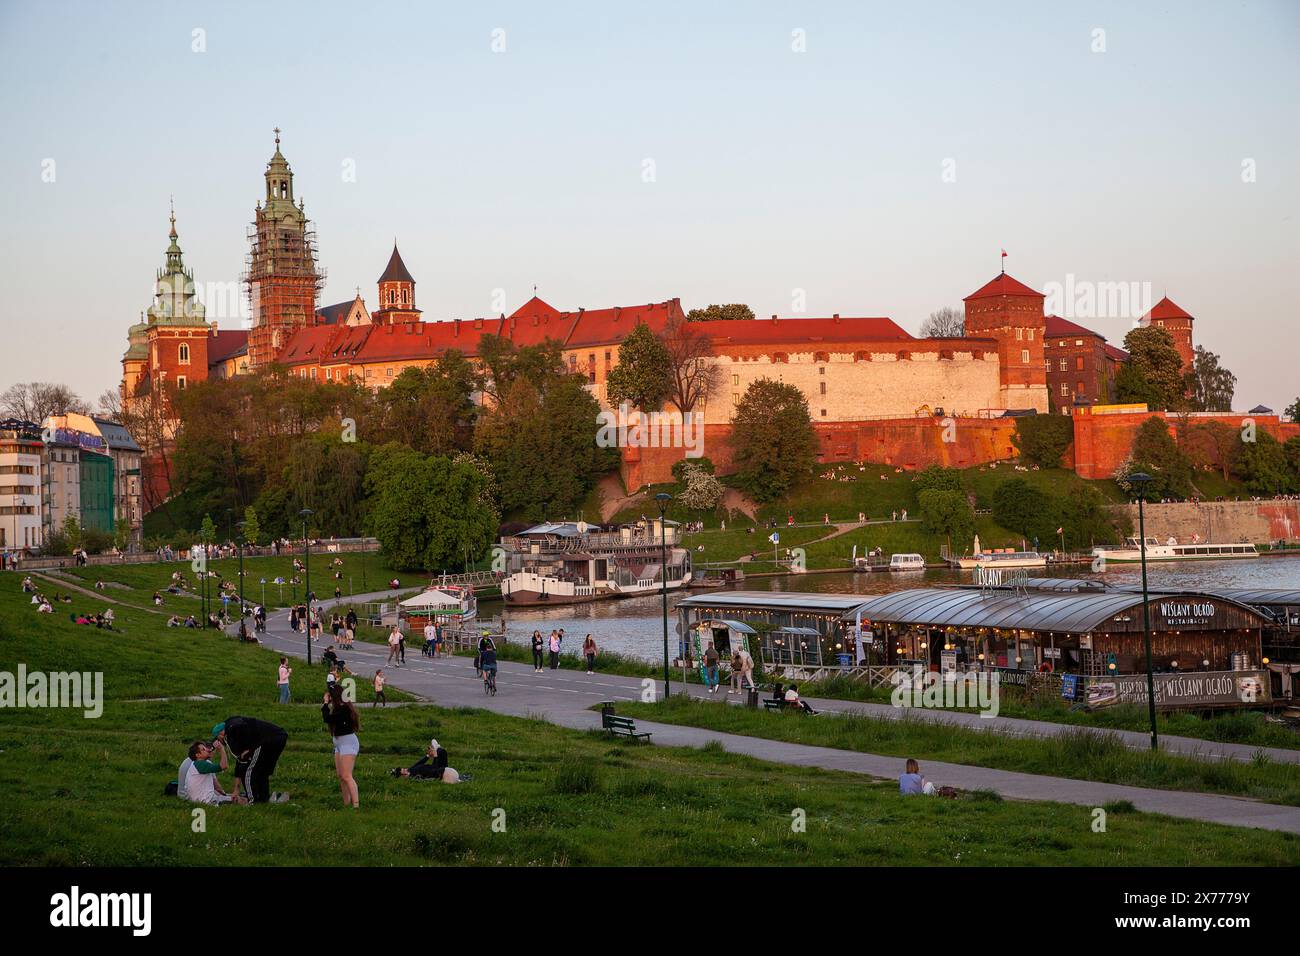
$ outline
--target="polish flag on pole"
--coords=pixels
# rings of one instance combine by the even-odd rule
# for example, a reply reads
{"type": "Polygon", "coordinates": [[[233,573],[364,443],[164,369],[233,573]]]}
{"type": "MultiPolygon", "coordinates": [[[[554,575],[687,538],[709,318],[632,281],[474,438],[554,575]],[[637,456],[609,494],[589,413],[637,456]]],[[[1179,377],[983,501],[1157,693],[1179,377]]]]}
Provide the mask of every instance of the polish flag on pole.
{"type": "Polygon", "coordinates": [[[1007,253],[1005,249],[1001,249],[1002,271],[1005,274],[1005,258],[1007,257],[1007,253]]]}

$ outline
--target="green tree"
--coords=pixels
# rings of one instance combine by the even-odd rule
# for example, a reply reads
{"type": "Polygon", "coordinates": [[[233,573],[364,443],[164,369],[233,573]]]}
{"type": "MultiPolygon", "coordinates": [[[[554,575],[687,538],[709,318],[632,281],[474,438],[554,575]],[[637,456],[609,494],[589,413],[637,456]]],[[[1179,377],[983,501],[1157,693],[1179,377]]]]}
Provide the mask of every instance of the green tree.
{"type": "Polygon", "coordinates": [[[1239,458],[1241,445],[1240,431],[1223,422],[1213,420],[1192,425],[1189,430],[1189,453],[1194,464],[1215,467],[1225,480],[1229,479],[1231,470],[1239,458]]]}
{"type": "Polygon", "coordinates": [[[396,568],[413,571],[434,571],[468,566],[483,556],[492,543],[500,517],[483,499],[484,477],[470,462],[457,463],[444,456],[431,456],[392,442],[375,450],[370,457],[365,478],[366,491],[371,500],[369,519],[371,531],[380,542],[385,558],[396,568]]]}
{"type": "Polygon", "coordinates": [[[620,344],[618,364],[606,376],[606,393],[610,404],[616,406],[625,402],[640,409],[648,411],[660,408],[672,389],[673,359],[664,344],[645,323],[639,322],[620,344]]]}
{"type": "Polygon", "coordinates": [[[258,544],[262,534],[258,519],[258,515],[256,510],[251,504],[244,510],[244,522],[243,535],[247,543],[254,546],[258,544]]]}
{"type": "Polygon", "coordinates": [[[217,535],[217,531],[215,523],[209,514],[205,514],[200,525],[200,538],[202,542],[211,543],[216,541],[217,535]]]}
{"type": "Polygon", "coordinates": [[[1162,410],[1177,407],[1184,403],[1185,382],[1183,376],[1182,361],[1169,331],[1158,326],[1151,325],[1132,329],[1124,338],[1124,348],[1130,356],[1115,379],[1119,402],[1146,402],[1150,408],[1162,410]]]}
{"type": "Polygon", "coordinates": [[[501,509],[508,512],[519,510],[533,519],[562,515],[577,508],[599,476],[617,464],[617,450],[596,445],[600,407],[587,391],[579,375],[552,375],[540,389],[526,378],[517,378],[500,402],[480,416],[475,435],[475,451],[489,463],[498,483],[501,509]]]}
{"type": "Polygon", "coordinates": [[[1269,433],[1261,429],[1256,429],[1254,442],[1243,441],[1239,457],[1239,470],[1249,490],[1256,495],[1269,496],[1300,491],[1300,480],[1288,458],[1288,450],[1269,433]]]}
{"type": "Polygon", "coordinates": [[[1109,507],[1105,499],[1095,488],[1088,487],[1069,495],[1057,502],[1056,513],[1058,527],[1062,527],[1066,547],[1070,549],[1087,549],[1098,543],[1109,543],[1115,539],[1109,507]]]}
{"type": "Polygon", "coordinates": [[[1058,414],[1025,416],[1016,419],[1016,427],[1012,437],[1012,443],[1017,449],[1022,460],[1028,464],[1036,464],[1042,467],[1060,467],[1065,453],[1073,441],[1073,420],[1070,416],[1058,414]]]}
{"type": "Polygon", "coordinates": [[[996,489],[992,497],[992,512],[994,520],[1001,526],[1032,539],[1049,540],[1055,536],[1056,521],[1051,501],[1047,495],[1021,478],[1014,478],[1001,483],[996,489]]]}
{"type": "Polygon", "coordinates": [[[81,526],[77,517],[70,514],[65,517],[62,527],[62,535],[64,543],[67,549],[74,550],[81,547],[83,542],[83,534],[81,526]]]}
{"type": "Polygon", "coordinates": [[[956,490],[937,488],[928,488],[918,492],[918,505],[923,532],[944,535],[951,550],[954,541],[958,541],[958,551],[973,538],[975,527],[974,513],[964,494],[956,490]]]}
{"type": "Polygon", "coordinates": [[[1178,446],[1163,419],[1153,416],[1140,426],[1135,435],[1129,457],[1116,472],[1116,482],[1131,495],[1137,494],[1137,488],[1127,479],[1133,473],[1146,473],[1152,478],[1143,495],[1146,501],[1156,501],[1167,498],[1184,499],[1192,494],[1192,468],[1190,459],[1178,446]]]}
{"type": "Polygon", "coordinates": [[[116,522],[113,534],[113,544],[119,552],[126,552],[130,545],[132,529],[127,521],[120,520],[116,522]]]}
{"type": "Polygon", "coordinates": [[[918,494],[927,490],[942,490],[958,492],[963,492],[962,474],[960,470],[936,465],[931,465],[922,470],[915,479],[916,490],[918,494]]]}
{"type": "Polygon", "coordinates": [[[1283,412],[1283,416],[1292,423],[1300,423],[1300,397],[1297,397],[1294,402],[1289,405],[1283,412]]]}
{"type": "Polygon", "coordinates": [[[788,492],[796,482],[811,475],[817,463],[818,443],[805,398],[797,387],[761,377],[749,385],[736,410],[731,437],[738,483],[761,502],[771,502],[788,492]]]}
{"type": "Polygon", "coordinates": [[[1184,375],[1184,389],[1191,411],[1230,411],[1237,379],[1235,375],[1220,365],[1220,356],[1198,345],[1195,349],[1192,365],[1184,375]]]}
{"type": "Polygon", "coordinates": [[[754,312],[748,305],[736,303],[722,305],[712,304],[705,308],[691,309],[686,315],[687,321],[736,321],[753,320],[755,316],[754,312]]]}

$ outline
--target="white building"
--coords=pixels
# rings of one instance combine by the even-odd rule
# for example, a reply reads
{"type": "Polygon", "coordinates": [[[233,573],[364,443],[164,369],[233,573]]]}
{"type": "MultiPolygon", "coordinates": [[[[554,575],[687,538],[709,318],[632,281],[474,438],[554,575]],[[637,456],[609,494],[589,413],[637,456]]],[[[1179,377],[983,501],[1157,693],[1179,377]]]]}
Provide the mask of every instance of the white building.
{"type": "Polygon", "coordinates": [[[0,422],[0,550],[12,552],[40,548],[42,544],[42,458],[43,446],[39,428],[35,423],[12,420],[0,422]]]}

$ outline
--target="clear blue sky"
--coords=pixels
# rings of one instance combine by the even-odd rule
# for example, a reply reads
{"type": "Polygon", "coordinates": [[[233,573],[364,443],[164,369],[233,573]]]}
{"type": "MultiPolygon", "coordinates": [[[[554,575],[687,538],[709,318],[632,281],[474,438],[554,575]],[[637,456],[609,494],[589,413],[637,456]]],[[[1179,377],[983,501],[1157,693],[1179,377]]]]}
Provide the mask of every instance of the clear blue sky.
{"type": "MultiPolygon", "coordinates": [[[[359,285],[370,305],[396,235],[427,320],[492,314],[494,289],[504,289],[507,312],[538,291],[557,308],[627,305],[679,296],[686,307],[741,300],[761,315],[792,313],[794,290],[805,290],[807,315],[888,315],[913,332],[930,311],[959,301],[996,273],[1005,247],[1009,272],[1038,289],[1051,282],[1147,282],[1197,316],[1196,337],[1238,374],[1237,407],[1282,406],[1300,393],[1300,3],[616,3],[19,3],[0,1],[0,259],[7,347],[0,361],[0,389],[17,380],[63,380],[91,399],[118,382],[127,328],[151,302],[151,283],[166,246],[168,196],[175,195],[182,246],[200,284],[236,281],[277,124],[330,276],[322,305],[350,298],[359,285]],[[192,52],[194,29],[205,30],[206,52],[192,52]],[[1256,182],[1242,183],[1244,159],[1255,161],[1256,182]],[[806,53],[792,51],[793,31],[804,30],[806,53]],[[44,160],[55,160],[55,182],[42,182],[44,160]],[[944,160],[955,161],[956,182],[943,182],[944,160]],[[1095,29],[1105,30],[1105,53],[1093,52],[1095,29]],[[492,52],[495,29],[504,30],[505,52],[492,52]],[[643,182],[644,160],[654,161],[655,182],[643,182]]],[[[1119,317],[1081,320],[1118,343],[1131,323],[1119,317]]]]}

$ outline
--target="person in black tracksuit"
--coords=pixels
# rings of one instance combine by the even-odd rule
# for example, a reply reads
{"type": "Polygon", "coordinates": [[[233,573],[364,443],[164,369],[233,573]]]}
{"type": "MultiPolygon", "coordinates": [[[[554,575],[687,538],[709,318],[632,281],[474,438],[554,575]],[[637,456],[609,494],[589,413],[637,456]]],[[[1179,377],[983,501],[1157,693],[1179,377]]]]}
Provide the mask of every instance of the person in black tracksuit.
{"type": "Polygon", "coordinates": [[[271,803],[270,778],[287,742],[287,732],[279,726],[256,718],[232,716],[213,730],[218,738],[224,741],[237,759],[251,804],[271,803]]]}

